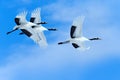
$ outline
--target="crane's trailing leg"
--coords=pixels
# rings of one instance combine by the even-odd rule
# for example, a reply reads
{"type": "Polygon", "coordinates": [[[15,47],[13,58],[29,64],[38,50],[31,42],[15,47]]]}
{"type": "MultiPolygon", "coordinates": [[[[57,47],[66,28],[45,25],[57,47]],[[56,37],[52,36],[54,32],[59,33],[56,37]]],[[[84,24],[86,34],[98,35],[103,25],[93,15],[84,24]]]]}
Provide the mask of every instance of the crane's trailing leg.
{"type": "Polygon", "coordinates": [[[47,24],[47,22],[39,22],[41,23],[36,23],[37,25],[42,24],[47,24]]]}
{"type": "Polygon", "coordinates": [[[50,28],[47,30],[52,31],[56,31],[58,30],[54,28],[50,28]]]}
{"type": "Polygon", "coordinates": [[[95,40],[101,40],[101,39],[97,37],[98,38],[94,38],[88,39],[92,41],[95,40]]]}

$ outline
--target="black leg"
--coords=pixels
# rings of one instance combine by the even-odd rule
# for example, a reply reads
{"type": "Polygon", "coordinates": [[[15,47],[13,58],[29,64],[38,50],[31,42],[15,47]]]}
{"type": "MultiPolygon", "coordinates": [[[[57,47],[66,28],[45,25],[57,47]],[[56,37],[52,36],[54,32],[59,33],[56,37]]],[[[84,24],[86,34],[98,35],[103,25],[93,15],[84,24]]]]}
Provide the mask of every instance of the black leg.
{"type": "Polygon", "coordinates": [[[92,38],[88,40],[92,40],[90,41],[94,40],[101,40],[101,39],[97,37],[98,38],[92,38]]]}
{"type": "Polygon", "coordinates": [[[54,28],[50,28],[47,30],[52,31],[56,31],[58,30],[54,28]]]}

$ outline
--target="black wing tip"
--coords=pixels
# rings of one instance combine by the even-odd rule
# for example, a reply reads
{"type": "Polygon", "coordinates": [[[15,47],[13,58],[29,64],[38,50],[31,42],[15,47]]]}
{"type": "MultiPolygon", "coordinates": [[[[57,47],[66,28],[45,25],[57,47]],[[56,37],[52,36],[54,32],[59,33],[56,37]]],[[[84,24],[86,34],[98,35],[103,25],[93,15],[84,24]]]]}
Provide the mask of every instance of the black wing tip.
{"type": "Polygon", "coordinates": [[[31,17],[30,20],[30,22],[34,22],[35,21],[35,17],[31,17]]]}
{"type": "Polygon", "coordinates": [[[76,26],[72,25],[71,27],[70,34],[71,38],[75,38],[74,33],[76,29],[76,26]]]}
{"type": "Polygon", "coordinates": [[[20,25],[20,18],[15,18],[14,20],[17,25],[20,25]]]}

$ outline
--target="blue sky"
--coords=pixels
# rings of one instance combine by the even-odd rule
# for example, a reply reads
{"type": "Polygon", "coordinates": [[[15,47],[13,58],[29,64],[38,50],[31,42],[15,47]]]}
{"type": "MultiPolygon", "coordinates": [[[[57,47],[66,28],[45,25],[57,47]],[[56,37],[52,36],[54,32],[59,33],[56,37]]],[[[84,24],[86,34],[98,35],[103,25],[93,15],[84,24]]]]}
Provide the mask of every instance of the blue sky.
{"type": "Polygon", "coordinates": [[[0,3],[0,59],[0,80],[120,80],[120,49],[119,47],[120,43],[119,39],[120,39],[119,35],[120,33],[119,28],[120,22],[120,1],[118,0],[62,0],[51,0],[47,1],[43,0],[6,0],[8,1],[1,0],[0,3]],[[46,49],[41,48],[30,39],[24,35],[21,36],[17,34],[21,31],[17,31],[12,34],[6,36],[6,32],[12,29],[15,25],[14,21],[14,17],[20,12],[24,10],[28,10],[27,20],[29,20],[31,11],[39,7],[41,8],[41,13],[42,21],[45,21],[49,23],[45,25],[44,26],[48,28],[51,27],[55,27],[59,30],[56,32],[45,32],[45,34],[49,45],[46,49]],[[101,37],[102,39],[101,41],[89,42],[88,43],[91,48],[90,50],[86,51],[82,51],[76,50],[69,44],[58,46],[57,43],[64,40],[69,39],[69,32],[72,22],[75,17],[80,16],[80,15],[84,15],[85,16],[85,20],[83,26],[83,30],[84,36],[89,37],[87,38],[97,37],[101,37]]]}

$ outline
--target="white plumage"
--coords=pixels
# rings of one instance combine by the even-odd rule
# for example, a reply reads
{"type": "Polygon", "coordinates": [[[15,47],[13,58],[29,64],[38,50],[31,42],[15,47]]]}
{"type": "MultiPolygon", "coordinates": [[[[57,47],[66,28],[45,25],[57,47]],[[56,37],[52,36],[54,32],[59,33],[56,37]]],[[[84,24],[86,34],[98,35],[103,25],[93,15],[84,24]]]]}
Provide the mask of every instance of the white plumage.
{"type": "Polygon", "coordinates": [[[7,33],[8,34],[13,33],[11,32],[18,30],[19,29],[23,32],[19,34],[24,34],[28,36],[30,38],[36,43],[43,47],[46,47],[48,45],[45,37],[43,31],[48,30],[52,31],[56,31],[56,29],[51,28],[53,29],[48,29],[42,26],[41,24],[46,24],[46,22],[42,22],[41,19],[40,12],[40,8],[38,8],[32,11],[30,21],[27,21],[26,18],[27,13],[28,12],[24,11],[20,13],[15,17],[15,21],[16,25],[13,29],[13,30],[7,33]]]}
{"type": "Polygon", "coordinates": [[[86,47],[84,43],[84,42],[92,40],[100,40],[100,38],[95,38],[89,39],[83,36],[82,33],[82,28],[85,17],[86,16],[79,16],[76,18],[75,19],[72,24],[70,32],[70,36],[71,38],[69,40],[62,42],[57,43],[59,44],[72,43],[73,47],[77,49],[79,49],[79,48],[83,50],[86,50],[90,48],[91,47],[86,47]]]}
{"type": "MultiPolygon", "coordinates": [[[[35,42],[39,44],[39,45],[43,47],[44,45],[44,47],[48,45],[45,37],[43,31],[48,30],[40,24],[38,24],[38,25],[32,28],[35,33],[35,35],[36,33],[39,38],[39,39],[38,41],[35,37],[34,40],[35,42]]],[[[37,23],[41,23],[40,10],[40,8],[38,8],[34,10],[31,14],[30,22],[37,24],[37,23]]]]}

